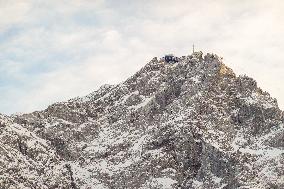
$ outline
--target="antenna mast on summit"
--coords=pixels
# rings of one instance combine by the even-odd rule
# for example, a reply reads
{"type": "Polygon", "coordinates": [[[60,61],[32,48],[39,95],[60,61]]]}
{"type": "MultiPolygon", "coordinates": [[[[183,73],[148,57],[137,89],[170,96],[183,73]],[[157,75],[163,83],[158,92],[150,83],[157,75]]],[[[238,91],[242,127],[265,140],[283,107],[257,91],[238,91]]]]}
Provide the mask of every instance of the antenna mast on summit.
{"type": "Polygon", "coordinates": [[[194,49],[195,51],[194,47],[195,47],[193,43],[193,50],[192,48],[194,54],[194,49]]]}

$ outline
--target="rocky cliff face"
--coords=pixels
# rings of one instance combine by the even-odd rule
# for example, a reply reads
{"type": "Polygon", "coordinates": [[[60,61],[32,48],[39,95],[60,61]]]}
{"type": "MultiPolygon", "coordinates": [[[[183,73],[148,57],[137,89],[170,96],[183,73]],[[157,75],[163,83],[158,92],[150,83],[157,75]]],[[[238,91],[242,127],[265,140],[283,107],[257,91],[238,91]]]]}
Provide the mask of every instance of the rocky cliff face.
{"type": "Polygon", "coordinates": [[[229,189],[236,188],[284,188],[284,143],[283,112],[278,108],[276,100],[267,93],[258,88],[256,81],[246,76],[236,76],[233,71],[224,64],[218,56],[211,54],[203,56],[199,53],[189,56],[184,56],[175,64],[166,63],[155,58],[147,64],[141,70],[124,82],[114,86],[106,85],[87,96],[51,105],[46,110],[9,117],[0,115],[0,188],[71,188],[75,189],[84,188],[104,189],[119,188],[179,188],[183,189],[188,188],[200,189],[217,188],[229,189]]]}

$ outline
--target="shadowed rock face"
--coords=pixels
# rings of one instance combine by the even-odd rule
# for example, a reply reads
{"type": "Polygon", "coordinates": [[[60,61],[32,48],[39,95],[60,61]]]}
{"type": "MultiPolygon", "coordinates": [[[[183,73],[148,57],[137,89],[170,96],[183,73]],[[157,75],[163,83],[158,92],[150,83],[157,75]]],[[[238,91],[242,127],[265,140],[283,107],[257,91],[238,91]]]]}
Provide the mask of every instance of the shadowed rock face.
{"type": "Polygon", "coordinates": [[[183,56],[176,64],[169,64],[155,58],[147,64],[138,72],[121,84],[113,86],[105,85],[88,96],[75,98],[68,101],[54,104],[43,111],[9,117],[0,114],[0,188],[109,188],[198,188],[202,189],[213,188],[284,188],[284,149],[284,143],[283,112],[278,108],[276,100],[267,93],[258,88],[256,81],[246,76],[236,76],[233,71],[224,64],[219,57],[213,54],[194,54],[190,56],[183,56]]]}

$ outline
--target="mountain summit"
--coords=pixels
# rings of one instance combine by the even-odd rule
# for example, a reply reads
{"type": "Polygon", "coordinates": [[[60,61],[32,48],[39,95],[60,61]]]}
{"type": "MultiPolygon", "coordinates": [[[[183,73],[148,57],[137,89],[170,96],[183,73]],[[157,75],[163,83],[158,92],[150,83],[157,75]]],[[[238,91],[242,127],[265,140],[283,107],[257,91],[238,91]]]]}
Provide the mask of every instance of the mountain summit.
{"type": "Polygon", "coordinates": [[[214,54],[205,54],[196,52],[189,56],[183,56],[179,58],[154,58],[139,71],[121,84],[115,85],[104,85],[98,90],[84,97],[80,97],[51,105],[45,110],[22,115],[8,116],[0,115],[0,188],[32,188],[53,189],[57,188],[86,189],[111,189],[115,188],[168,189],[174,188],[187,189],[233,189],[237,188],[248,189],[284,188],[284,113],[278,108],[277,101],[266,92],[257,87],[256,81],[246,76],[236,76],[234,72],[222,62],[221,58],[214,54]]]}

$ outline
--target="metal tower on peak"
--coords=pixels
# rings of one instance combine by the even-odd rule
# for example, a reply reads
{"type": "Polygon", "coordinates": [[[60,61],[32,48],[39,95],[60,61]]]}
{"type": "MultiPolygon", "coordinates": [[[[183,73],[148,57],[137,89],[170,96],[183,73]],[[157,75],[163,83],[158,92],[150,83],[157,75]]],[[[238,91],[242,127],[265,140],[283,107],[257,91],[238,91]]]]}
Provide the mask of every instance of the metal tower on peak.
{"type": "Polygon", "coordinates": [[[194,50],[195,47],[193,43],[193,49],[192,50],[194,54],[195,48],[194,50]]]}

